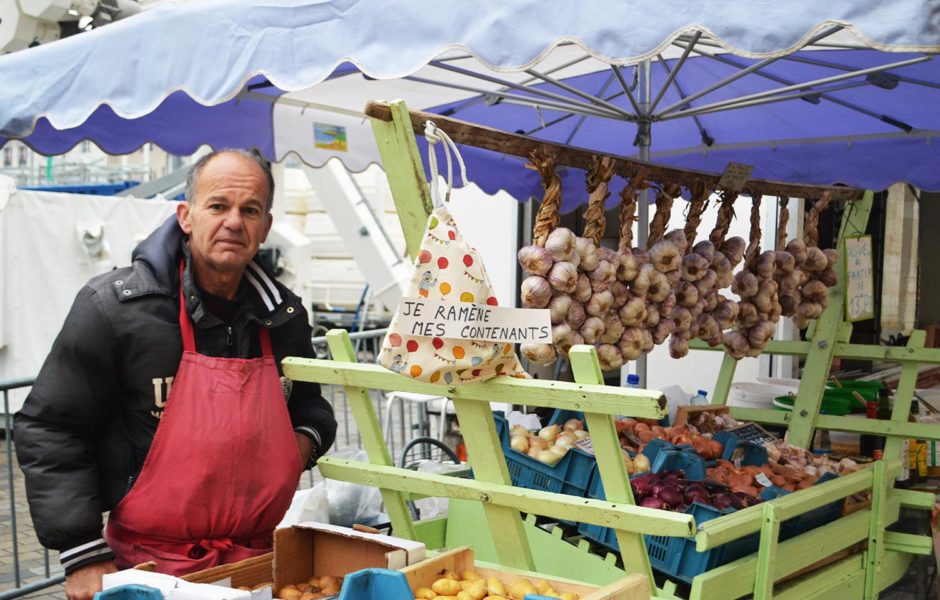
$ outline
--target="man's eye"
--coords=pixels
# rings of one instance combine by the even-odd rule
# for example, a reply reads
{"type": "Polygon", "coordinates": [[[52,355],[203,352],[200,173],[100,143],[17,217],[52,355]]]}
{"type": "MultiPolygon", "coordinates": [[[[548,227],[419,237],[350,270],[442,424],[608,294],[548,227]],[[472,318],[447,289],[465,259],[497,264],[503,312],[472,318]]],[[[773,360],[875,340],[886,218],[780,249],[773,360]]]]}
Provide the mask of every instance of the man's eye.
{"type": "Polygon", "coordinates": [[[214,203],[209,205],[209,209],[214,210],[220,210],[224,209],[224,205],[220,203],[214,203]]]}
{"type": "Polygon", "coordinates": [[[246,207],[244,210],[245,213],[251,215],[256,215],[260,213],[259,209],[252,207],[246,207]]]}

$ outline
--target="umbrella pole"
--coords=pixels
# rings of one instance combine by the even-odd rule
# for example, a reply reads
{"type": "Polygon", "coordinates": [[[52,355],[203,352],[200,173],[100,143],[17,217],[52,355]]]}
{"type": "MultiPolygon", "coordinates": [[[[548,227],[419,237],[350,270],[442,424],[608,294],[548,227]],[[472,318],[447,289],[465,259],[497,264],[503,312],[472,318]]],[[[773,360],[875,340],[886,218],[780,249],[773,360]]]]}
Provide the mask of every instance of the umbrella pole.
{"type": "MultiPolygon", "coordinates": [[[[638,146],[638,157],[640,161],[650,162],[651,132],[650,104],[651,98],[651,60],[647,59],[638,64],[638,94],[639,116],[637,134],[634,144],[638,146]]],[[[648,237],[649,223],[650,188],[639,190],[638,205],[638,226],[637,247],[645,249],[648,237]]],[[[642,354],[636,362],[636,371],[641,387],[647,387],[647,354],[642,354]]]]}

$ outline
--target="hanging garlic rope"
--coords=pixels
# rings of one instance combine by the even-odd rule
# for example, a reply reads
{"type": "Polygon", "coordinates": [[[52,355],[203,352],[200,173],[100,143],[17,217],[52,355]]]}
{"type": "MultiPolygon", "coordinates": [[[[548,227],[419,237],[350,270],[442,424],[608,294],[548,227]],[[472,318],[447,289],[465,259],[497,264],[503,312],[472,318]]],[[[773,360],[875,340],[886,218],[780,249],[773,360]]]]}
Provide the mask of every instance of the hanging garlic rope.
{"type": "Polygon", "coordinates": [[[556,228],[560,222],[561,192],[561,181],[556,172],[556,162],[554,157],[535,150],[530,156],[532,166],[527,165],[528,168],[533,168],[541,174],[544,195],[535,219],[533,231],[533,244],[544,247],[549,234],[556,228]]]}
{"type": "Polygon", "coordinates": [[[588,171],[586,181],[589,200],[585,215],[584,237],[593,241],[595,245],[600,245],[600,241],[606,230],[605,205],[606,198],[610,195],[608,187],[608,183],[615,171],[615,162],[607,155],[599,158],[595,156],[592,168],[588,171]]]}
{"type": "Polygon", "coordinates": [[[620,217],[620,231],[618,249],[620,253],[628,253],[632,251],[633,237],[633,223],[637,220],[636,215],[638,194],[639,190],[646,189],[648,185],[646,178],[648,171],[640,167],[634,174],[621,192],[622,203],[620,217]]]}
{"type": "Polygon", "coordinates": [[[649,249],[658,242],[662,240],[671,215],[672,208],[675,197],[679,196],[681,192],[681,187],[676,184],[664,184],[660,189],[655,199],[656,207],[656,212],[650,224],[649,235],[647,241],[647,249],[649,249]]]}

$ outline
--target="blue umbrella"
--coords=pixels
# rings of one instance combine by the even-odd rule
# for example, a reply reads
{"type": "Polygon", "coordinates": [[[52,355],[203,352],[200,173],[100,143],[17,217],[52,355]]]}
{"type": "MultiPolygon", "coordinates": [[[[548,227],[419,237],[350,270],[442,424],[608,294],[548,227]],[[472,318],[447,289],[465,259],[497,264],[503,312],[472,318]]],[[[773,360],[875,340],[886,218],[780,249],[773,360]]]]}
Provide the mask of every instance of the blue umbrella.
{"type": "MultiPolygon", "coordinates": [[[[0,57],[0,143],[19,138],[43,154],[58,154],[89,138],[109,153],[122,154],[150,141],[175,154],[189,154],[202,144],[256,148],[269,158],[280,159],[290,153],[316,167],[335,157],[356,171],[380,160],[362,111],[366,100],[403,97],[411,107],[577,146],[689,168],[720,171],[731,161],[755,165],[754,177],[824,184],[839,182],[878,190],[900,179],[930,190],[940,189],[940,170],[933,168],[932,138],[940,129],[940,113],[932,109],[940,93],[940,68],[930,58],[940,47],[930,8],[915,0],[898,2],[766,3],[600,2],[352,2],[214,0],[161,6],[113,25],[51,44],[0,57]]],[[[476,149],[465,150],[472,179],[489,193],[503,188],[522,200],[539,190],[537,176],[515,159],[476,149]]],[[[583,177],[573,173],[566,176],[565,211],[583,201],[583,177]]]]}

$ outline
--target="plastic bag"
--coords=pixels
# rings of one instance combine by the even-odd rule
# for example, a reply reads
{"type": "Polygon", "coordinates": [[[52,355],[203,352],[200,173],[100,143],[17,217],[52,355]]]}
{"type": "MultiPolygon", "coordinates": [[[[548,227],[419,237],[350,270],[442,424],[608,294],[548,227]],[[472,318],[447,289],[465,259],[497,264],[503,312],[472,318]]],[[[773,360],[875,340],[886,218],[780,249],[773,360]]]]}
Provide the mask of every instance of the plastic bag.
{"type": "Polygon", "coordinates": [[[302,522],[313,522],[328,523],[330,518],[328,496],[325,482],[321,482],[310,488],[295,492],[292,502],[281,522],[276,526],[280,528],[289,527],[302,522]]]}
{"type": "MultiPolygon", "coordinates": [[[[373,525],[383,520],[381,494],[378,488],[338,480],[326,479],[325,488],[329,506],[328,515],[330,524],[349,527],[355,524],[373,525]]],[[[334,457],[363,462],[368,462],[368,456],[364,450],[352,449],[345,449],[329,455],[334,457]]]]}

